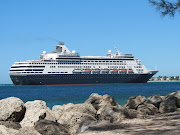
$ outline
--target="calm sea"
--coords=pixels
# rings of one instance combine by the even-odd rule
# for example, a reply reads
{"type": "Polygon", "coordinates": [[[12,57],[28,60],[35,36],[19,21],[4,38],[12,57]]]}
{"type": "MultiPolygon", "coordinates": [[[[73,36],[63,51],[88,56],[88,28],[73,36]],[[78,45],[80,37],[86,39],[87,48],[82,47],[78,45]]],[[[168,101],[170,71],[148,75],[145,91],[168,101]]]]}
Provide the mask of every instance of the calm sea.
{"type": "Polygon", "coordinates": [[[53,105],[60,105],[70,103],[82,103],[93,93],[97,93],[102,95],[107,94],[111,95],[116,101],[117,102],[121,105],[125,104],[125,103],[130,96],[134,96],[141,95],[148,97],[155,94],[166,95],[171,92],[175,91],[180,90],[180,82],[169,82],[167,83],[157,83],[135,84],[124,84],[102,85],[68,85],[46,86],[21,86],[7,85],[1,84],[0,87],[0,99],[6,98],[12,96],[17,97],[23,100],[24,102],[29,101],[38,100],[42,100],[46,102],[48,107],[52,108],[53,105]]]}

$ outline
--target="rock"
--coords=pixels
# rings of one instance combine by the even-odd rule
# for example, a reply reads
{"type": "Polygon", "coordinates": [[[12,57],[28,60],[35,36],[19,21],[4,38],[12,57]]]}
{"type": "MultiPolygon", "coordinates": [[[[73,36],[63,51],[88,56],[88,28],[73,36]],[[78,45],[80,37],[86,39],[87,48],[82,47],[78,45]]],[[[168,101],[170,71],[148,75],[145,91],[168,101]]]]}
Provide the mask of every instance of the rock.
{"type": "Polygon", "coordinates": [[[94,108],[99,112],[96,113],[100,113],[103,108],[110,106],[118,106],[118,105],[114,99],[113,100],[112,96],[108,95],[102,95],[104,96],[99,95],[96,93],[90,95],[89,99],[86,100],[85,103],[92,104],[94,108]]]}
{"type": "Polygon", "coordinates": [[[56,120],[57,120],[62,116],[63,112],[64,112],[69,108],[74,106],[74,104],[70,103],[69,104],[61,105],[56,105],[52,107],[52,112],[54,115],[56,120]]]}
{"type": "Polygon", "coordinates": [[[25,112],[25,107],[23,101],[21,99],[14,97],[10,97],[5,99],[0,100],[0,121],[10,121],[19,122],[23,119],[25,112]]]}
{"type": "Polygon", "coordinates": [[[56,105],[52,107],[52,113],[54,114],[56,121],[61,117],[63,113],[62,114],[63,110],[63,107],[60,105],[56,105]]]}
{"type": "Polygon", "coordinates": [[[18,135],[19,133],[19,131],[14,129],[8,128],[3,125],[0,125],[0,135],[18,135]]]}
{"type": "Polygon", "coordinates": [[[176,97],[177,97],[178,101],[177,99],[177,107],[180,108],[180,90],[176,92],[172,95],[176,97]]]}
{"type": "Polygon", "coordinates": [[[32,127],[21,128],[18,130],[13,129],[5,127],[4,125],[0,125],[0,135],[42,135],[38,132],[32,127]]]}
{"type": "Polygon", "coordinates": [[[173,112],[177,110],[177,106],[178,98],[173,95],[168,95],[163,102],[160,103],[159,110],[160,113],[164,113],[173,112]]]}
{"type": "Polygon", "coordinates": [[[0,125],[4,125],[5,127],[14,129],[18,130],[22,127],[21,126],[19,122],[5,121],[0,121],[0,125]]]}
{"type": "Polygon", "coordinates": [[[133,96],[131,97],[130,97],[124,106],[125,107],[127,107],[129,109],[137,109],[137,107],[145,102],[146,98],[143,96],[133,96]]]}
{"type": "Polygon", "coordinates": [[[99,120],[106,120],[112,123],[119,121],[121,121],[126,118],[133,118],[137,117],[137,112],[135,112],[124,107],[111,106],[109,107],[105,107],[101,112],[101,114],[99,114],[99,120]]]}
{"type": "Polygon", "coordinates": [[[96,119],[92,116],[85,113],[75,112],[69,111],[71,112],[64,112],[60,119],[58,121],[60,124],[65,125],[65,128],[68,129],[69,133],[72,134],[76,134],[83,124],[86,123],[86,125],[91,124],[91,123],[96,121],[96,119]]]}
{"type": "Polygon", "coordinates": [[[163,100],[160,95],[154,95],[152,96],[147,99],[146,100],[144,103],[145,104],[152,104],[156,107],[157,107],[158,109],[160,104],[163,100]]]}
{"type": "Polygon", "coordinates": [[[20,129],[18,134],[16,135],[43,135],[39,133],[39,132],[34,129],[34,127],[24,127],[20,129]]]}
{"type": "Polygon", "coordinates": [[[24,119],[22,120],[20,124],[21,124],[22,127],[30,127],[34,126],[35,122],[36,122],[41,119],[46,119],[48,120],[55,121],[55,117],[51,110],[47,107],[45,102],[40,100],[36,100],[34,101],[27,101],[29,102],[25,103],[26,111],[24,119]]]}
{"type": "Polygon", "coordinates": [[[143,114],[144,115],[153,115],[159,112],[158,108],[156,107],[152,104],[142,104],[144,105],[139,105],[137,109],[137,110],[143,114]]]}
{"type": "Polygon", "coordinates": [[[40,133],[43,135],[70,135],[68,131],[66,130],[64,126],[56,122],[45,120],[41,119],[43,120],[39,120],[38,123],[37,121],[34,128],[40,133]]]}
{"type": "Polygon", "coordinates": [[[73,111],[71,112],[76,112],[85,113],[90,115],[94,117],[96,117],[96,111],[97,113],[96,109],[91,105],[93,104],[84,103],[82,104],[75,104],[75,105],[71,107],[66,110],[68,112],[73,111]]]}
{"type": "Polygon", "coordinates": [[[159,96],[163,99],[161,100],[165,100],[166,96],[159,96]]]}

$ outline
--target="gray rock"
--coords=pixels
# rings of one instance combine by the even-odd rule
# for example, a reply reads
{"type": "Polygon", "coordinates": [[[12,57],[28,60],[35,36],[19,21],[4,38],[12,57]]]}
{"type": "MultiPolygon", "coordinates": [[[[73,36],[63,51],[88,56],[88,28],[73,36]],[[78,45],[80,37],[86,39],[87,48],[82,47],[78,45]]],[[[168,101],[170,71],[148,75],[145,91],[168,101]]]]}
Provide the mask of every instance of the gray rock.
{"type": "Polygon", "coordinates": [[[55,117],[51,110],[47,107],[45,102],[40,100],[36,100],[34,101],[27,101],[29,102],[25,103],[26,111],[24,119],[20,122],[21,126],[24,127],[33,127],[35,123],[36,122],[41,119],[45,119],[53,121],[56,121],[55,117]]]}
{"type": "Polygon", "coordinates": [[[39,132],[34,129],[34,127],[24,127],[20,129],[18,134],[16,135],[43,135],[39,133],[39,132]]]}
{"type": "Polygon", "coordinates": [[[86,123],[91,124],[91,123],[96,121],[96,119],[92,116],[85,113],[75,112],[69,111],[71,112],[64,112],[60,119],[58,121],[60,124],[65,125],[65,128],[68,129],[69,133],[72,134],[76,134],[79,130],[83,124],[84,123],[86,123]]]}
{"type": "Polygon", "coordinates": [[[14,129],[18,130],[22,127],[21,126],[19,122],[5,121],[0,121],[0,125],[4,125],[5,127],[14,129]]]}
{"type": "Polygon", "coordinates": [[[5,127],[4,125],[0,125],[0,135],[18,135],[19,133],[19,131],[14,129],[5,127]]]}
{"type": "Polygon", "coordinates": [[[160,95],[154,95],[150,97],[146,99],[147,100],[143,103],[146,104],[152,104],[156,107],[157,107],[158,109],[160,104],[163,100],[160,95]]]}
{"type": "Polygon", "coordinates": [[[143,96],[133,96],[131,97],[130,97],[124,106],[125,107],[129,109],[137,109],[138,106],[142,104],[146,101],[146,98],[143,96]]]}
{"type": "Polygon", "coordinates": [[[176,97],[177,97],[178,101],[177,99],[177,107],[180,108],[180,90],[176,92],[172,95],[176,97]]]}
{"type": "Polygon", "coordinates": [[[177,110],[177,106],[178,98],[173,95],[168,95],[163,102],[160,103],[159,110],[160,113],[166,113],[173,112],[177,110]]]}
{"type": "Polygon", "coordinates": [[[52,107],[52,112],[54,115],[56,120],[60,120],[59,119],[65,111],[69,108],[73,107],[75,105],[71,103],[68,104],[62,105],[56,105],[52,107]]]}
{"type": "Polygon", "coordinates": [[[10,97],[5,99],[0,100],[0,121],[11,121],[18,122],[22,120],[24,116],[25,112],[25,107],[23,101],[21,99],[14,97],[10,97]]]}
{"type": "Polygon", "coordinates": [[[86,103],[94,105],[92,106],[99,112],[97,112],[98,114],[102,112],[100,111],[104,109],[103,108],[110,106],[118,106],[118,105],[114,99],[113,100],[112,96],[108,95],[102,95],[104,96],[99,95],[96,93],[92,94],[91,94],[89,98],[84,102],[86,103]]]}
{"type": "Polygon", "coordinates": [[[36,131],[33,127],[20,128],[19,130],[15,130],[15,129],[8,128],[2,125],[0,125],[0,135],[42,135],[40,133],[36,131]]]}
{"type": "Polygon", "coordinates": [[[35,127],[34,127],[37,131],[43,135],[70,135],[68,131],[66,130],[64,126],[56,122],[45,120],[38,120],[40,121],[36,122],[35,127]]]}
{"type": "Polygon", "coordinates": [[[152,104],[142,104],[144,105],[139,105],[137,109],[137,110],[143,114],[144,115],[153,115],[159,112],[158,108],[156,107],[152,104]]]}
{"type": "Polygon", "coordinates": [[[110,106],[111,107],[106,107],[102,110],[100,115],[99,116],[99,120],[106,120],[112,123],[114,122],[121,121],[126,118],[133,118],[137,117],[137,111],[135,111],[128,109],[124,107],[110,106]]]}
{"type": "Polygon", "coordinates": [[[92,106],[93,105],[88,103],[84,103],[82,104],[75,104],[75,105],[71,107],[66,110],[68,112],[73,111],[71,112],[76,112],[85,113],[90,115],[94,117],[96,117],[96,111],[97,113],[96,109],[92,106]]]}

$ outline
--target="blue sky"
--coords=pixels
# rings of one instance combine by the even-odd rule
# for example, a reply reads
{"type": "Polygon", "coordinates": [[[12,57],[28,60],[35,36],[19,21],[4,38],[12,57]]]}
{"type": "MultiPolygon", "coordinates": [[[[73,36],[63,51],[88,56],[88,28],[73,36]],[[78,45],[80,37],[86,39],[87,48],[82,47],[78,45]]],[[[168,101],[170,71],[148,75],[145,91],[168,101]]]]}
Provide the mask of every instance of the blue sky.
{"type": "Polygon", "coordinates": [[[110,48],[112,51],[115,45],[122,53],[131,53],[135,55],[135,57],[141,59],[142,63],[149,69],[154,69],[156,65],[159,71],[157,76],[162,75],[173,76],[180,75],[180,41],[180,16],[178,13],[173,19],[169,17],[162,18],[158,12],[148,2],[148,0],[70,0],[3,0],[0,5],[0,45],[1,49],[0,58],[1,63],[0,78],[0,84],[11,83],[8,72],[12,64],[16,61],[23,61],[29,59],[38,59],[40,54],[44,51],[50,52],[55,49],[53,45],[57,44],[56,40],[63,41],[70,50],[75,50],[80,53],[81,56],[92,55],[105,55],[110,48]]]}

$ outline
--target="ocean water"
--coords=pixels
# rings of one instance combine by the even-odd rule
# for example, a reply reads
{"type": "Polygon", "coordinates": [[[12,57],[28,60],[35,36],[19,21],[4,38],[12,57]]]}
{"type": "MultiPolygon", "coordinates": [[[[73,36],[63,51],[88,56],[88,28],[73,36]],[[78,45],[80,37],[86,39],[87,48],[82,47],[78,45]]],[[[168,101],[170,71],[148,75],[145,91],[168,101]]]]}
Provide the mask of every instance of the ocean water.
{"type": "Polygon", "coordinates": [[[120,105],[124,105],[129,97],[132,96],[142,95],[146,97],[153,96],[151,95],[158,94],[163,96],[175,91],[180,90],[180,82],[171,82],[161,83],[157,83],[133,84],[122,84],[100,85],[67,85],[45,86],[18,86],[1,84],[0,87],[0,99],[2,99],[13,96],[19,98],[25,102],[29,101],[38,100],[42,100],[46,102],[48,107],[52,108],[52,106],[56,105],[60,105],[70,103],[78,104],[76,103],[82,103],[93,93],[97,93],[101,95],[108,94],[112,96],[120,105]]]}

